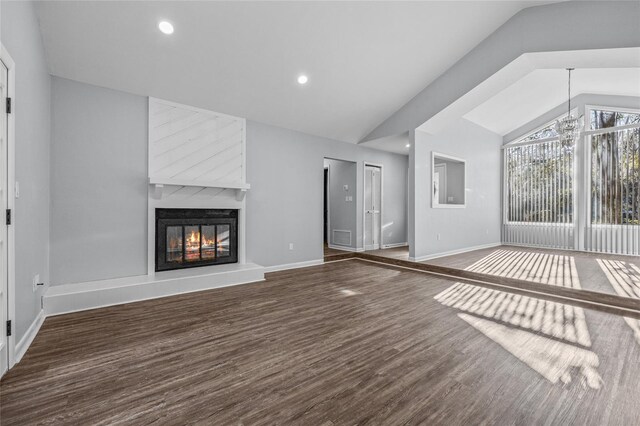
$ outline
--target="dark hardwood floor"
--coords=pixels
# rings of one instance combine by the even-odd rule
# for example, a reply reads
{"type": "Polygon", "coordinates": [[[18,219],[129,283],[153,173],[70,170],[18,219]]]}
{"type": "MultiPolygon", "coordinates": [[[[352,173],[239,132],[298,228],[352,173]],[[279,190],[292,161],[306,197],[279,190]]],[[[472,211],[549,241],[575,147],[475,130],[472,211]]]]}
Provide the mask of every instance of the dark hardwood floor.
{"type": "Polygon", "coordinates": [[[0,381],[0,418],[3,425],[66,424],[244,424],[352,425],[357,424],[520,424],[633,425],[640,419],[640,334],[634,335],[639,320],[462,283],[426,274],[355,260],[269,274],[265,282],[159,299],[48,318],[22,362],[0,381]]]}

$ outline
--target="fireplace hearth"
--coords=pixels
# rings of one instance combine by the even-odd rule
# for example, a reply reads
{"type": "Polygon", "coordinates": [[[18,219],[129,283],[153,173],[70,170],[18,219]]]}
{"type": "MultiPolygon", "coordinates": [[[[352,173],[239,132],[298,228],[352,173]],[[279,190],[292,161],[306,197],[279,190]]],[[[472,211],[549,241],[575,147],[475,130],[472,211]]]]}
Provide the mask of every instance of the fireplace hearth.
{"type": "Polygon", "coordinates": [[[230,263],[236,263],[238,259],[237,234],[238,210],[232,209],[163,209],[157,208],[156,216],[155,271],[161,271],[230,263]]]}

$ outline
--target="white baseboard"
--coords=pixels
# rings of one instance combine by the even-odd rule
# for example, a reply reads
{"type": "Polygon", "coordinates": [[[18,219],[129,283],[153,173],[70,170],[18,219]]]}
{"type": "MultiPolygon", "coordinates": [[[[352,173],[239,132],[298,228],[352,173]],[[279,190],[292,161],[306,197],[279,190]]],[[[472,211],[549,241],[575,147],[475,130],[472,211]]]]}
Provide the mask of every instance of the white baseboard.
{"type": "Polygon", "coordinates": [[[394,248],[400,247],[404,247],[408,246],[408,244],[407,242],[403,242],[401,243],[383,244],[383,249],[394,248]]]}
{"type": "Polygon", "coordinates": [[[492,243],[470,247],[444,252],[423,256],[415,258],[409,257],[409,261],[420,262],[437,258],[459,254],[482,249],[497,247],[502,245],[501,241],[500,242],[492,243]]]}
{"type": "Polygon", "coordinates": [[[163,297],[255,282],[264,281],[264,267],[247,262],[246,264],[231,264],[209,267],[170,271],[147,275],[71,284],[58,285],[49,287],[44,297],[44,307],[46,316],[50,316],[163,297]]]}
{"type": "Polygon", "coordinates": [[[344,246],[329,244],[328,247],[332,249],[350,252],[361,252],[365,251],[364,248],[356,248],[344,246]]]}
{"type": "Polygon", "coordinates": [[[316,260],[299,262],[265,267],[265,273],[280,271],[285,270],[302,268],[320,265],[324,263],[324,259],[318,259],[316,260]]]}
{"type": "Polygon", "coordinates": [[[44,309],[40,311],[28,329],[25,334],[20,340],[15,347],[15,355],[14,359],[16,364],[20,361],[27,351],[29,347],[35,338],[41,327],[46,317],[44,309]]]}

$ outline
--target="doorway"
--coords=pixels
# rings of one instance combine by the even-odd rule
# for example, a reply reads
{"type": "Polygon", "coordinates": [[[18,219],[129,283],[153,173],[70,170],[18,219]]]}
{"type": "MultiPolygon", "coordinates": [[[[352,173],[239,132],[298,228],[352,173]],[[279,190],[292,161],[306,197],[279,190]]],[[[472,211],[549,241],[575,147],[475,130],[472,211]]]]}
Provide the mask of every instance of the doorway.
{"type": "Polygon", "coordinates": [[[364,246],[365,250],[377,250],[382,248],[382,165],[365,164],[364,177],[364,246]]]}
{"type": "Polygon", "coordinates": [[[323,241],[325,257],[333,255],[344,254],[343,251],[357,251],[357,245],[356,237],[358,212],[356,206],[357,165],[355,162],[330,158],[324,158],[324,176],[323,241]]]}

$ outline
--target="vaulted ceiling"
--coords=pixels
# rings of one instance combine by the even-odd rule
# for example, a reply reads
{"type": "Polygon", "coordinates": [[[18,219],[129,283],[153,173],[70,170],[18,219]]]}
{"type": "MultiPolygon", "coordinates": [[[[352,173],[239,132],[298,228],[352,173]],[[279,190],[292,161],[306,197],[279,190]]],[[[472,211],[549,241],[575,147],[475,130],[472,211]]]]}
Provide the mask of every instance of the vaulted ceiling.
{"type": "Polygon", "coordinates": [[[549,2],[532,1],[372,2],[178,2],[156,1],[125,2],[109,1],[45,1],[38,4],[37,10],[50,71],[54,75],[114,89],[171,100],[333,139],[356,142],[392,114],[522,8],[549,2]],[[176,31],[170,36],[159,33],[157,26],[162,18],[172,22],[176,31]],[[309,81],[304,87],[295,82],[299,73],[308,75],[309,81]]]}
{"type": "MultiPolygon", "coordinates": [[[[517,129],[550,110],[567,101],[567,71],[563,69],[537,69],[495,95],[468,113],[464,117],[500,135],[504,135],[517,129]]],[[[627,67],[625,68],[581,68],[574,71],[572,77],[572,97],[584,94],[611,95],[640,97],[640,68],[627,67]]]]}

